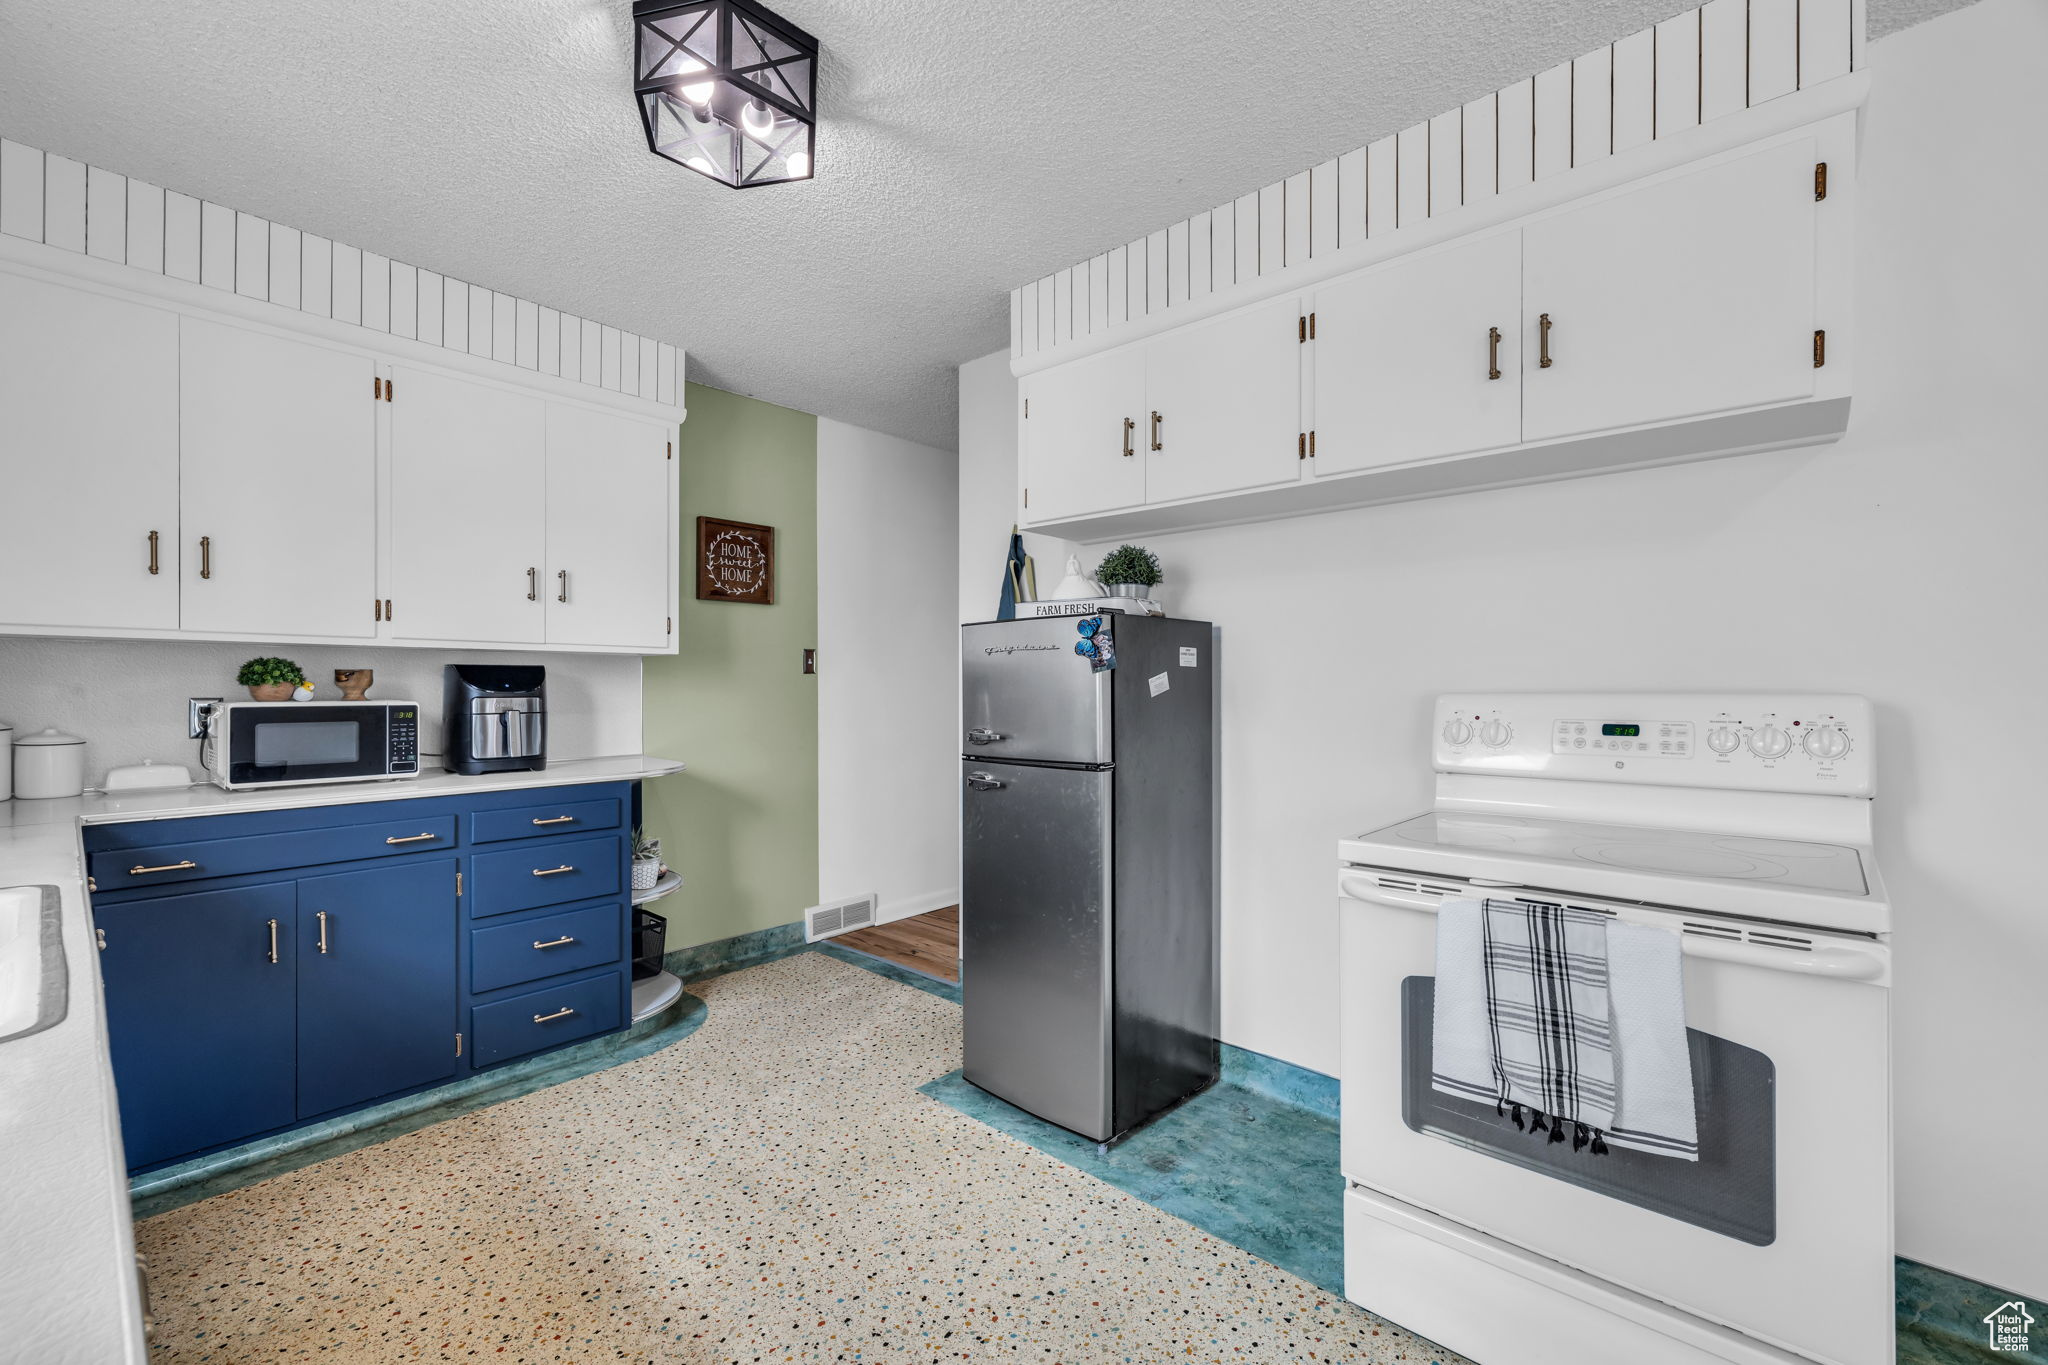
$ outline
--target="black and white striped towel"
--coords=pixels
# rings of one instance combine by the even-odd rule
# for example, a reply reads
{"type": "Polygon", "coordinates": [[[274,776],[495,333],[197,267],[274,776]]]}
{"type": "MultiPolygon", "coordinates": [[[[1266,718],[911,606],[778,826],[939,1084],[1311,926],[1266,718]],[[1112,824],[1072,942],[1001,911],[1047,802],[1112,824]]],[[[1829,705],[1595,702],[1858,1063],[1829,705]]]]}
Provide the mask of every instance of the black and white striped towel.
{"type": "Polygon", "coordinates": [[[1593,912],[1519,901],[1446,901],[1438,913],[1432,1086],[1443,1093],[1512,1110],[1519,1127],[1526,1110],[1530,1129],[1602,1154],[1610,1144],[1696,1161],[1697,1145],[1691,1074],[1685,1036],[1679,944],[1675,936],[1656,928],[1619,924],[1593,912]]]}

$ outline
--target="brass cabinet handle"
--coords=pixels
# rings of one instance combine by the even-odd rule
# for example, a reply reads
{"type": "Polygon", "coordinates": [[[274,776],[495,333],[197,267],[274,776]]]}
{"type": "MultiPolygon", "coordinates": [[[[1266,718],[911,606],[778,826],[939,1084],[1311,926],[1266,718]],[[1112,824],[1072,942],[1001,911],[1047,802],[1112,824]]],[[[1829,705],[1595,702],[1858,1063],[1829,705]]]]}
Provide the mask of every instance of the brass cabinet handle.
{"type": "Polygon", "coordinates": [[[577,1011],[572,1008],[566,1007],[549,1014],[533,1016],[533,1022],[537,1024],[574,1015],[577,1011]]]}
{"type": "Polygon", "coordinates": [[[549,941],[536,941],[532,944],[535,949],[545,949],[572,944],[577,941],[574,936],[565,936],[549,941]]]}
{"type": "Polygon", "coordinates": [[[1487,377],[1489,381],[1498,380],[1503,376],[1499,366],[1499,350],[1502,337],[1501,330],[1497,327],[1490,327],[1488,337],[1488,373],[1487,377]]]}
{"type": "Polygon", "coordinates": [[[570,822],[574,822],[577,818],[572,815],[563,815],[549,818],[535,818],[530,822],[536,826],[544,826],[570,822]]]}
{"type": "Polygon", "coordinates": [[[537,600],[537,567],[530,567],[527,571],[528,579],[528,585],[527,600],[532,601],[537,600]]]}
{"type": "Polygon", "coordinates": [[[384,842],[388,845],[400,845],[416,842],[436,840],[439,836],[433,833],[422,833],[414,836],[388,837],[384,842]]]}
{"type": "Polygon", "coordinates": [[[160,536],[158,531],[153,530],[148,533],[149,553],[148,573],[153,576],[160,574],[160,536]]]}
{"type": "Polygon", "coordinates": [[[129,875],[141,875],[178,870],[185,870],[196,868],[199,864],[189,859],[177,863],[155,866],[134,866],[129,869],[129,875]]]}
{"type": "Polygon", "coordinates": [[[1539,315],[1539,368],[1552,368],[1553,359],[1550,353],[1550,336],[1553,324],[1550,315],[1546,312],[1539,315]]]}
{"type": "Polygon", "coordinates": [[[1163,421],[1162,414],[1157,411],[1153,411],[1150,416],[1151,429],[1151,437],[1150,450],[1157,452],[1163,449],[1161,438],[1161,425],[1163,421]]]}
{"type": "Polygon", "coordinates": [[[278,922],[275,918],[268,920],[268,932],[269,938],[268,959],[271,964],[277,964],[279,960],[278,927],[278,922]]]}
{"type": "Polygon", "coordinates": [[[559,589],[557,601],[567,603],[567,570],[558,571],[559,589]]]}
{"type": "Polygon", "coordinates": [[[200,578],[209,580],[211,575],[210,556],[210,536],[204,536],[200,537],[201,563],[200,578]]]}
{"type": "Polygon", "coordinates": [[[318,922],[318,953],[323,954],[329,953],[328,934],[328,912],[316,912],[316,918],[318,922]]]}
{"type": "Polygon", "coordinates": [[[1122,448],[1121,453],[1124,458],[1133,458],[1135,454],[1133,442],[1133,435],[1135,428],[1135,421],[1127,417],[1122,420],[1122,448]]]}
{"type": "Polygon", "coordinates": [[[576,870],[572,865],[562,865],[551,869],[534,869],[531,875],[542,877],[572,872],[576,870]]]}

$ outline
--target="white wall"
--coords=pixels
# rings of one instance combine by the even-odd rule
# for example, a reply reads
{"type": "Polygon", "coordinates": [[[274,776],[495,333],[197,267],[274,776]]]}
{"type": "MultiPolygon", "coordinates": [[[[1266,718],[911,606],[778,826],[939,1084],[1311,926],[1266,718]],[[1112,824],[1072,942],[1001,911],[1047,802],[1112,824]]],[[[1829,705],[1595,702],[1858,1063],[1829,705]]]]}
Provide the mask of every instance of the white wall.
{"type": "Polygon", "coordinates": [[[377,674],[370,697],[415,700],[422,705],[422,753],[439,754],[442,669],[447,662],[538,663],[548,668],[550,757],[566,759],[641,752],[641,660],[635,656],[482,652],[463,654],[417,649],[172,641],[111,641],[0,637],[0,720],[13,724],[17,734],[52,726],[87,738],[87,783],[97,785],[110,767],[142,762],[181,763],[200,776],[196,742],[187,738],[186,697],[248,698],[232,681],[242,661],[276,654],[294,660],[318,687],[318,699],[341,700],[332,673],[338,667],[370,667],[377,674]]]}
{"type": "Polygon", "coordinates": [[[817,435],[819,794],[819,894],[826,901],[877,891],[884,920],[958,903],[958,819],[954,785],[957,676],[952,565],[959,505],[954,454],[821,417],[817,435]]]}
{"type": "MultiPolygon", "coordinates": [[[[1430,789],[1426,724],[1437,692],[1493,689],[1810,689],[1864,692],[1878,705],[1881,747],[1877,846],[1896,906],[1895,1079],[1899,1244],[1902,1254],[2015,1290],[2048,1291],[2048,1164],[2041,1161],[2042,1090],[2012,1078],[2036,1073],[2048,1025],[2048,920],[2023,882],[2047,812],[2032,735],[2005,727],[2037,714],[2048,662],[2040,594],[2048,578],[2048,340],[2042,224],[2048,221],[2048,178],[2040,174],[2037,55],[2048,47],[2048,11],[2035,0],[1987,0],[1875,45],[1876,88],[1866,119],[1859,255],[1858,390],[1850,435],[1837,445],[1151,539],[1165,563],[1168,609],[1222,625],[1224,1038],[1328,1072],[1337,1067],[1333,841],[1424,809],[1430,789]]],[[[1007,520],[1016,495],[999,450],[967,445],[968,406],[1011,403],[979,363],[962,369],[963,453],[987,464],[961,481],[990,499],[961,523],[1007,520]]]]}

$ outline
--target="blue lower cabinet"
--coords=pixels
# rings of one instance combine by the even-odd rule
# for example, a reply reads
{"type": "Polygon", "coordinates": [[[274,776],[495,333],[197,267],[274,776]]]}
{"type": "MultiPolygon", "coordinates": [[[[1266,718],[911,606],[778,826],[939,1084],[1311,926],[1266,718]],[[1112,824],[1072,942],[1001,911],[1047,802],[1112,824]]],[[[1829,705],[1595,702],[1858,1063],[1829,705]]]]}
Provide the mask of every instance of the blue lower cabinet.
{"type": "Polygon", "coordinates": [[[100,960],[126,1155],[132,1170],[291,1124],[296,1118],[294,1037],[296,1030],[296,886],[288,883],[167,896],[95,908],[96,925],[106,937],[100,960]]]}
{"type": "Polygon", "coordinates": [[[623,1025],[624,973],[616,971],[592,978],[534,988],[491,1003],[474,1006],[471,1013],[476,1065],[481,1067],[614,1030],[623,1025]]]}
{"type": "Polygon", "coordinates": [[[307,1118],[453,1077],[458,1071],[458,1016],[456,860],[444,858],[305,879],[298,882],[298,1117],[307,1118]]]}
{"type": "Polygon", "coordinates": [[[130,1170],[149,1169],[453,1079],[481,1067],[624,1028],[630,1015],[623,836],[558,832],[626,820],[634,793],[625,783],[577,787],[574,802],[549,801],[534,789],[88,827],[83,840],[97,882],[93,898],[117,1091],[130,1170]]]}

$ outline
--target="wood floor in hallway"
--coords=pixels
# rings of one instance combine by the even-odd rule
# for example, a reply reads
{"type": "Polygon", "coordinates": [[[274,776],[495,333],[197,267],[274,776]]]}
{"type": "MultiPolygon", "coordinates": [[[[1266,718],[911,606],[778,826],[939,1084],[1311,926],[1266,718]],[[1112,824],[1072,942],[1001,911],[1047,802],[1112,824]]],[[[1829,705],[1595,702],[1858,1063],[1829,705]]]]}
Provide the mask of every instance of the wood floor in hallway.
{"type": "Polygon", "coordinates": [[[959,907],[953,906],[837,936],[831,942],[952,982],[959,982],[959,907]]]}

